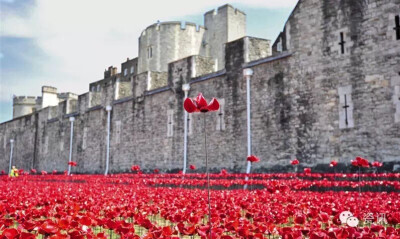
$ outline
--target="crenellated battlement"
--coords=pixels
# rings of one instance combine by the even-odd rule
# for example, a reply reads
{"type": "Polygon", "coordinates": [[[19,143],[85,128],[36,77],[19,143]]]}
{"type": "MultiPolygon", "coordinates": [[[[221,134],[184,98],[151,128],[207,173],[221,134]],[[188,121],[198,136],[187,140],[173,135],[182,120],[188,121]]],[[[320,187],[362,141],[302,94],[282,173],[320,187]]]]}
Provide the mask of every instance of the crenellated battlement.
{"type": "Polygon", "coordinates": [[[155,23],[149,26],[144,30],[142,31],[141,36],[146,36],[146,34],[150,31],[161,31],[170,29],[171,27],[174,28],[179,27],[180,30],[191,30],[195,29],[197,33],[198,32],[201,32],[201,30],[205,31],[205,27],[192,22],[180,21],[165,21],[167,22],[163,22],[155,23]]]}
{"type": "Polygon", "coordinates": [[[29,96],[14,96],[13,99],[13,105],[36,105],[38,99],[41,99],[41,97],[29,96]]]}
{"type": "Polygon", "coordinates": [[[42,93],[48,93],[57,94],[57,89],[56,87],[48,86],[42,86],[42,93]]]}
{"type": "Polygon", "coordinates": [[[239,14],[246,15],[246,13],[236,8],[229,4],[224,4],[226,5],[221,6],[216,9],[211,10],[206,12],[204,15],[206,18],[206,16],[209,17],[216,16],[220,14],[225,13],[224,11],[228,10],[226,9],[231,9],[234,14],[239,14]]]}
{"type": "Polygon", "coordinates": [[[74,93],[68,92],[64,92],[62,93],[58,93],[57,95],[60,101],[61,100],[77,99],[78,99],[78,95],[74,93]]]}

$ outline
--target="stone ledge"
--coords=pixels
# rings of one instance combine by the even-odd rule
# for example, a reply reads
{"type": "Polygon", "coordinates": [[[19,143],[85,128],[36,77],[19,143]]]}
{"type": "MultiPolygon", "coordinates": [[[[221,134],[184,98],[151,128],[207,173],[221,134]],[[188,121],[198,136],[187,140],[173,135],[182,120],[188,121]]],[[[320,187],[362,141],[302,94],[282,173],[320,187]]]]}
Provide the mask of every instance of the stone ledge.
{"type": "Polygon", "coordinates": [[[126,102],[133,100],[133,96],[129,96],[127,97],[126,97],[116,100],[113,101],[113,105],[114,105],[126,102]]]}
{"type": "Polygon", "coordinates": [[[103,107],[102,105],[96,105],[98,106],[94,106],[87,109],[86,112],[92,111],[100,109],[104,108],[103,107]]]}
{"type": "Polygon", "coordinates": [[[208,74],[195,78],[189,82],[190,84],[199,82],[203,81],[217,77],[221,76],[226,74],[226,70],[224,69],[222,70],[208,74]]]}
{"type": "Polygon", "coordinates": [[[246,63],[243,64],[242,67],[245,68],[251,67],[262,64],[270,62],[281,59],[292,56],[293,53],[287,52],[286,52],[279,55],[271,56],[254,61],[246,63]]]}

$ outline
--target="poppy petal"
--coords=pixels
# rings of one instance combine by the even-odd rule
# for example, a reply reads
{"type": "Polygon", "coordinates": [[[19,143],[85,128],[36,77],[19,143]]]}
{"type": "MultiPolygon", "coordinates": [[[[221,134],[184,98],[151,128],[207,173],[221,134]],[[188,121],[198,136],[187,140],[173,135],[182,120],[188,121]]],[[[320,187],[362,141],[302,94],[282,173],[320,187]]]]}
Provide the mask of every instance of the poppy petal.
{"type": "Polygon", "coordinates": [[[197,97],[196,98],[197,108],[200,109],[207,107],[207,102],[205,98],[203,97],[202,93],[199,93],[197,97]]]}
{"type": "Polygon", "coordinates": [[[218,100],[214,98],[213,98],[210,103],[207,107],[209,111],[216,111],[218,110],[220,106],[218,100]]]}
{"type": "Polygon", "coordinates": [[[197,108],[192,99],[188,98],[186,98],[184,102],[184,109],[189,113],[191,113],[196,112],[197,108]]]}

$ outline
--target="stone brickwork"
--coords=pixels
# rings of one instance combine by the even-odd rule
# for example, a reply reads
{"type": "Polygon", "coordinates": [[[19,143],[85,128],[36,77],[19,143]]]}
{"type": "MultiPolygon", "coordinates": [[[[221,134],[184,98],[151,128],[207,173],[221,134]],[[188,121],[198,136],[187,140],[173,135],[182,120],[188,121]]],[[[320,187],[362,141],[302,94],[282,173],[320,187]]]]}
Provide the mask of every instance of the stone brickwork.
{"type": "MultiPolygon", "coordinates": [[[[78,167],[73,169],[73,173],[103,173],[105,168],[106,148],[107,105],[112,106],[111,121],[110,172],[129,172],[131,165],[138,164],[147,172],[157,168],[163,172],[183,170],[183,106],[184,94],[181,84],[190,83],[189,97],[195,97],[199,91],[209,100],[213,97],[220,99],[222,107],[219,112],[189,115],[188,165],[195,164],[200,171],[204,170],[204,142],[203,127],[205,122],[208,138],[210,166],[213,172],[223,168],[237,172],[245,172],[247,151],[246,102],[246,83],[242,73],[244,68],[250,68],[255,72],[251,79],[251,107],[252,153],[260,157],[262,161],[254,165],[252,170],[259,172],[288,170],[290,160],[298,158],[304,166],[315,166],[317,170],[328,170],[327,162],[338,160],[343,166],[356,156],[362,156],[372,161],[383,161],[385,169],[390,171],[400,163],[400,42],[393,34],[394,17],[400,13],[400,0],[380,1],[326,0],[303,0],[298,3],[272,47],[274,55],[270,56],[269,41],[257,38],[243,37],[224,44],[224,68],[216,67],[214,59],[203,56],[191,56],[167,63],[167,72],[145,72],[126,75],[114,71],[102,80],[91,84],[90,92],[79,96],[74,113],[67,109],[66,103],[58,104],[56,117],[48,119],[53,107],[44,108],[26,116],[0,124],[0,169],[7,169],[11,138],[15,140],[14,163],[19,168],[64,171],[67,167],[70,132],[69,116],[75,116],[74,138],[72,159],[78,162],[78,167]],[[131,91],[122,97],[115,96],[128,86],[129,81],[131,91]],[[94,93],[98,99],[92,104],[94,93]],[[278,50],[278,41],[282,47],[278,50]]],[[[128,61],[122,69],[128,68],[136,63],[128,61]]]]}

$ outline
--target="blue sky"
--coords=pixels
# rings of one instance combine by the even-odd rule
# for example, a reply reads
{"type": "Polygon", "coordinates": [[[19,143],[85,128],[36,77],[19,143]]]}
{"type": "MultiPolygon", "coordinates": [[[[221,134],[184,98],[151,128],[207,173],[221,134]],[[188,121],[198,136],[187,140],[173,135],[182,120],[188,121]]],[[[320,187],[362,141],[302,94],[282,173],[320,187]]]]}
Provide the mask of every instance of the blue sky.
{"type": "MultiPolygon", "coordinates": [[[[105,68],[111,65],[118,66],[128,57],[132,58],[137,56],[137,40],[141,31],[158,20],[163,21],[179,20],[193,22],[203,25],[203,13],[227,3],[216,0],[191,1],[175,0],[149,0],[140,2],[127,0],[39,0],[0,0],[0,123],[12,118],[12,95],[21,95],[40,96],[41,85],[49,85],[57,87],[60,92],[72,92],[81,94],[87,91],[89,83],[101,79],[105,68]]],[[[247,35],[275,40],[296,3],[296,0],[234,0],[229,3],[247,13],[247,35]]]]}

